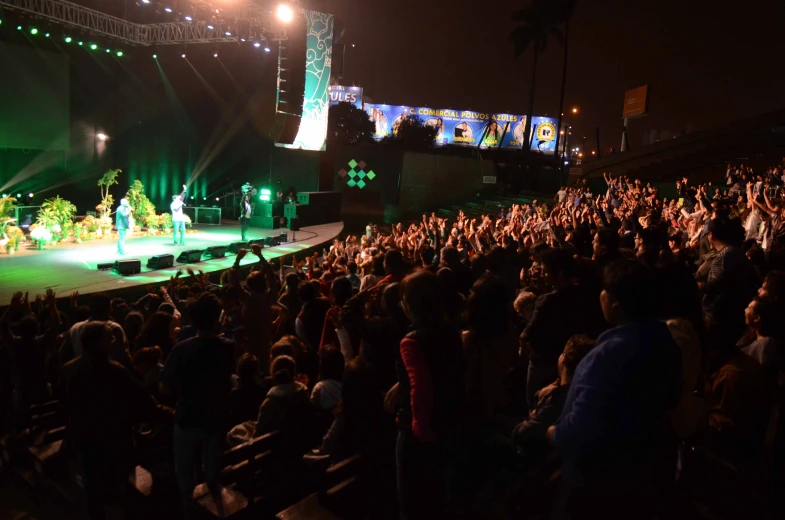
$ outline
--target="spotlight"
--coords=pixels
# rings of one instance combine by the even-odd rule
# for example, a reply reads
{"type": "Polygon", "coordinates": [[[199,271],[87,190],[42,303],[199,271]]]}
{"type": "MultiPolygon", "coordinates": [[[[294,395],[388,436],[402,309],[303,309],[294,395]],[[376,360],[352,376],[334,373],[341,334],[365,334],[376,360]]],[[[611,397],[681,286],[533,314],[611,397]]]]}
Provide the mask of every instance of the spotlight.
{"type": "Polygon", "coordinates": [[[98,48],[97,44],[91,44],[90,47],[91,50],[96,50],[98,48]]]}
{"type": "Polygon", "coordinates": [[[216,58],[218,57],[218,53],[217,52],[212,55],[216,58]]]}
{"type": "Polygon", "coordinates": [[[67,37],[66,37],[64,41],[67,43],[71,43],[72,42],[72,38],[69,36],[67,37]]]}
{"type": "Polygon", "coordinates": [[[50,33],[46,32],[48,33],[45,33],[45,37],[48,38],[50,37],[50,33]]]}
{"type": "Polygon", "coordinates": [[[168,12],[166,13],[170,13],[172,12],[172,8],[170,7],[164,7],[164,11],[168,12]]]}
{"type": "Polygon", "coordinates": [[[182,54],[181,56],[182,58],[186,58],[186,54],[182,54]]]}
{"type": "Polygon", "coordinates": [[[17,25],[17,30],[21,30],[20,31],[22,30],[22,26],[20,24],[18,27],[17,25]]]}
{"type": "Polygon", "coordinates": [[[104,141],[105,141],[109,138],[108,137],[106,134],[102,133],[98,133],[96,136],[99,140],[104,141]]]}
{"type": "Polygon", "coordinates": [[[157,59],[157,54],[154,54],[152,55],[153,59],[157,59]]]}
{"type": "Polygon", "coordinates": [[[207,27],[207,29],[212,30],[214,29],[214,26],[212,24],[208,24],[207,27]]]}
{"type": "Polygon", "coordinates": [[[189,15],[187,15],[183,18],[187,21],[192,21],[192,17],[189,15]]]}
{"type": "Polygon", "coordinates": [[[262,45],[258,42],[254,42],[253,46],[254,44],[254,48],[255,47],[257,48],[261,46],[262,45]]]}
{"type": "Polygon", "coordinates": [[[37,35],[39,31],[38,30],[37,28],[32,28],[31,27],[30,32],[33,35],[37,35]]]}
{"type": "Polygon", "coordinates": [[[244,38],[240,38],[241,43],[242,42],[244,42],[247,40],[244,38]]]}
{"type": "Polygon", "coordinates": [[[270,47],[266,46],[265,45],[264,50],[265,52],[269,52],[271,51],[270,47]]]}
{"type": "Polygon", "coordinates": [[[284,23],[288,23],[292,21],[294,14],[291,7],[286,4],[280,4],[277,9],[276,13],[277,17],[280,21],[284,23]]]}
{"type": "Polygon", "coordinates": [[[124,55],[123,51],[117,51],[116,54],[117,57],[122,57],[124,55]]]}
{"type": "Polygon", "coordinates": [[[30,198],[31,198],[35,195],[33,193],[29,193],[28,196],[30,198]]]}
{"type": "Polygon", "coordinates": [[[79,46],[83,46],[83,42],[79,41],[78,44],[79,46]]]}
{"type": "Polygon", "coordinates": [[[16,196],[17,199],[20,199],[22,196],[21,192],[20,194],[19,192],[16,196]]]}
{"type": "Polygon", "coordinates": [[[225,34],[227,36],[231,36],[231,32],[230,31],[226,31],[225,34]]]}
{"type": "Polygon", "coordinates": [[[143,3],[148,4],[150,3],[150,0],[142,0],[143,3]]]}
{"type": "Polygon", "coordinates": [[[111,51],[111,50],[107,48],[105,51],[106,53],[110,53],[111,51]]]}

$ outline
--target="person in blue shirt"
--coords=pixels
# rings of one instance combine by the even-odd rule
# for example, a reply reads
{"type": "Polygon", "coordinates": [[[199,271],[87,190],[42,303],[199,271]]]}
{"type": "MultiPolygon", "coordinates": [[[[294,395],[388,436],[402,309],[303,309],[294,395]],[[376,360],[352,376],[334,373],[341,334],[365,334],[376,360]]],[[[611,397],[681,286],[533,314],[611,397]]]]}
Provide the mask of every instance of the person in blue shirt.
{"type": "Polygon", "coordinates": [[[131,227],[130,216],[133,210],[130,205],[128,199],[122,198],[116,212],[116,227],[118,234],[118,249],[117,253],[120,255],[126,255],[124,248],[127,230],[131,227]]]}
{"type": "Polygon", "coordinates": [[[656,318],[659,308],[656,279],[649,269],[635,260],[621,259],[606,267],[600,299],[604,317],[613,327],[599,336],[597,345],[577,367],[559,423],[548,429],[548,438],[561,454],[567,508],[571,518],[647,518],[652,512],[646,509],[656,503],[655,494],[675,473],[676,438],[671,434],[667,411],[677,403],[681,385],[681,354],[665,323],[656,318]]]}

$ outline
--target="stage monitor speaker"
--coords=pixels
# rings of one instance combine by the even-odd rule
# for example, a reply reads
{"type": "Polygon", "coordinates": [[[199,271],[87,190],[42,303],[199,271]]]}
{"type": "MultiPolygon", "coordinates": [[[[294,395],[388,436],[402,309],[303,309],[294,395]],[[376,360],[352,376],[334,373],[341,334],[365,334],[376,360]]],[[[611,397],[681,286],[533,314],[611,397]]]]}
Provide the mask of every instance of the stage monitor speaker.
{"type": "Polygon", "coordinates": [[[111,270],[114,268],[114,262],[111,262],[107,263],[101,263],[97,264],[97,269],[102,271],[111,270]]]}
{"type": "Polygon", "coordinates": [[[204,251],[203,255],[215,259],[224,258],[226,255],[227,246],[210,246],[204,251]]]}
{"type": "Polygon", "coordinates": [[[252,245],[256,244],[263,248],[265,247],[265,238],[257,238],[259,239],[250,240],[249,242],[249,246],[252,245]]]}
{"type": "Polygon", "coordinates": [[[147,263],[147,268],[158,270],[173,267],[175,258],[173,254],[164,254],[162,255],[157,255],[149,259],[147,263]]]}
{"type": "Polygon", "coordinates": [[[279,237],[279,242],[282,244],[288,242],[288,235],[286,231],[281,231],[279,237]]]}
{"type": "Polygon", "coordinates": [[[297,216],[297,205],[295,204],[286,204],[284,207],[284,217],[288,218],[292,218],[297,216]]]}
{"type": "Polygon", "coordinates": [[[141,261],[137,259],[129,259],[127,260],[119,260],[115,261],[114,265],[113,270],[119,274],[124,276],[141,273],[141,261]]]}
{"type": "Polygon", "coordinates": [[[229,245],[226,250],[227,253],[234,254],[236,255],[240,249],[248,249],[248,243],[246,242],[236,242],[229,245]]]}
{"type": "Polygon", "coordinates": [[[310,193],[308,192],[299,192],[301,193],[297,193],[296,199],[298,204],[304,204],[306,205],[310,203],[310,193]]]}
{"type": "Polygon", "coordinates": [[[298,219],[297,217],[293,217],[288,219],[288,229],[292,231],[299,231],[300,229],[298,219]]]}
{"type": "Polygon", "coordinates": [[[265,247],[272,247],[279,246],[280,244],[280,240],[279,236],[267,236],[269,237],[265,237],[265,247]]]}
{"type": "Polygon", "coordinates": [[[203,250],[188,250],[183,252],[178,256],[177,261],[179,263],[197,263],[201,261],[203,250]]]}
{"type": "Polygon", "coordinates": [[[274,207],[273,203],[261,203],[258,207],[258,216],[265,217],[272,217],[274,214],[274,207]]]}

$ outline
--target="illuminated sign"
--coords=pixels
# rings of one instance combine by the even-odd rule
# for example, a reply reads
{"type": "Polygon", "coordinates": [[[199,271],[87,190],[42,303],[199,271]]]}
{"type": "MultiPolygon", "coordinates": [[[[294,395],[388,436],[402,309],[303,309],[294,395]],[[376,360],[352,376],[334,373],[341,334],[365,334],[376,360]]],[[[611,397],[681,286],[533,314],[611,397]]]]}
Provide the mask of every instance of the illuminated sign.
{"type": "Polygon", "coordinates": [[[335,105],[341,102],[347,102],[352,104],[359,109],[363,109],[363,104],[362,99],[363,95],[363,91],[362,87],[348,87],[337,85],[332,85],[330,88],[330,106],[335,105]]]}
{"type": "MultiPolygon", "coordinates": [[[[396,134],[402,121],[409,117],[417,117],[426,125],[437,128],[436,145],[449,145],[476,146],[483,148],[522,148],[526,121],[526,116],[509,114],[494,114],[448,109],[435,109],[423,107],[394,106],[379,104],[366,104],[364,108],[375,125],[374,138],[379,139],[396,134]]],[[[544,117],[533,117],[531,131],[531,149],[553,154],[555,149],[557,120],[544,117]]]]}
{"type": "Polygon", "coordinates": [[[644,85],[627,91],[626,90],[625,95],[623,113],[623,118],[629,118],[642,116],[647,114],[648,110],[649,85],[644,85]]]}

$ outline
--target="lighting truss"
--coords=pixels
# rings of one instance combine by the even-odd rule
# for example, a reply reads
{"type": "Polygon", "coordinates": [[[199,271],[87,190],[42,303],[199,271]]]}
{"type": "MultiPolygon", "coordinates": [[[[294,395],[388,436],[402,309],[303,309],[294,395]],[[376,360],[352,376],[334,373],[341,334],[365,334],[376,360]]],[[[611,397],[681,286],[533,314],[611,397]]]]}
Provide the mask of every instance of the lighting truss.
{"type": "Polygon", "coordinates": [[[277,27],[272,13],[252,3],[248,3],[226,8],[221,11],[221,20],[208,22],[213,28],[209,30],[207,21],[201,21],[143,24],[138,24],[69,2],[62,0],[0,0],[0,6],[20,11],[72,27],[85,30],[131,44],[146,46],[157,45],[237,42],[241,37],[236,28],[241,24],[251,28],[258,36],[259,40],[283,41],[287,38],[285,30],[277,27]]]}

